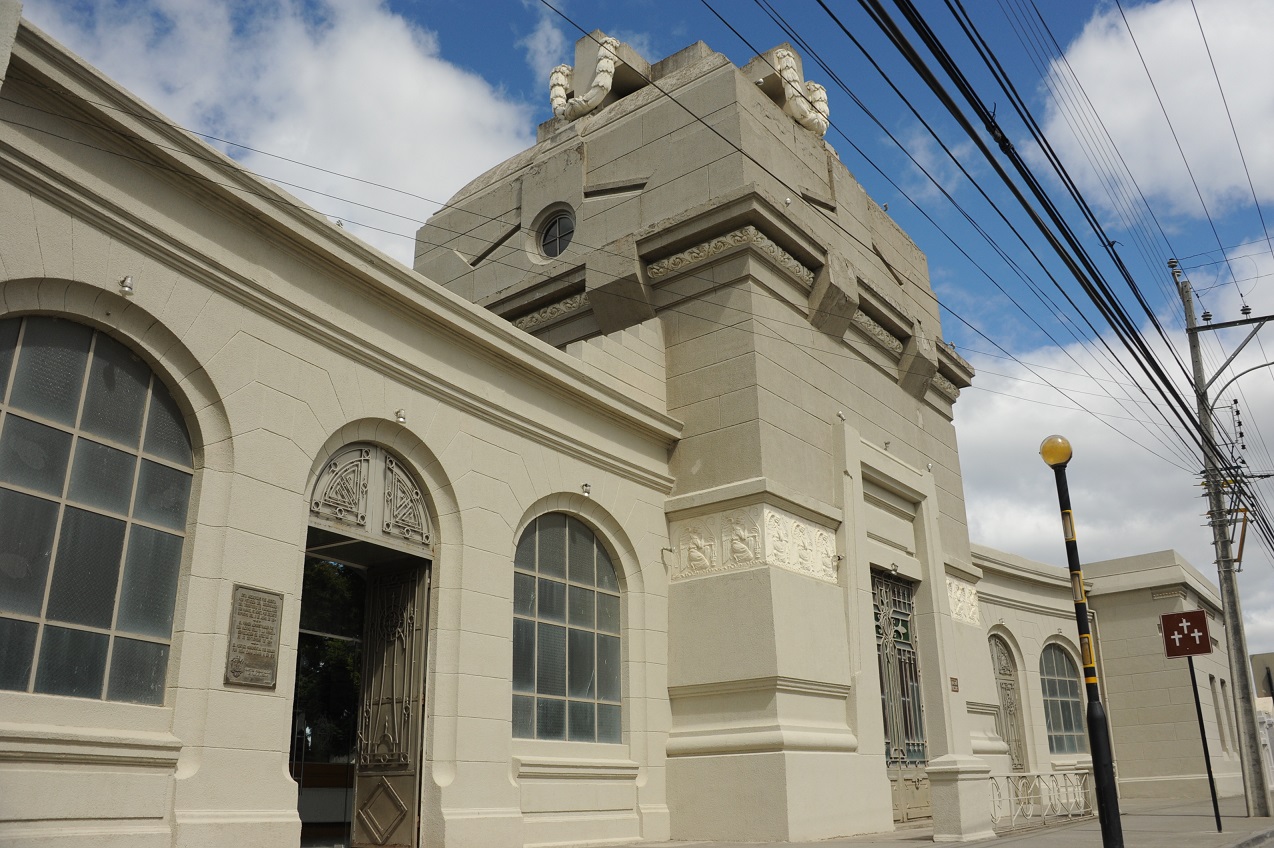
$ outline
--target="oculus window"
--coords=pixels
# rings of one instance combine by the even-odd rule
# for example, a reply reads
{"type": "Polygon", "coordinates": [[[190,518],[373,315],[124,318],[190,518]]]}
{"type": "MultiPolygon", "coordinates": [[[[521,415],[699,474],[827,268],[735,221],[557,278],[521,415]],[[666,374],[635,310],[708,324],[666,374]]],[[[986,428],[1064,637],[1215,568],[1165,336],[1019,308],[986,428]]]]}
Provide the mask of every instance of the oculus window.
{"type": "Polygon", "coordinates": [[[554,258],[562,254],[570,244],[575,230],[575,222],[573,216],[568,212],[560,212],[551,216],[541,228],[539,242],[541,251],[546,257],[554,258]]]}
{"type": "Polygon", "coordinates": [[[513,645],[513,733],[514,737],[616,743],[621,742],[621,686],[620,591],[612,561],[595,534],[579,520],[557,512],[537,517],[519,539],[515,555],[513,645]]]}
{"type": "Polygon", "coordinates": [[[1052,754],[1083,753],[1088,751],[1084,710],[1081,699],[1078,669],[1072,658],[1056,644],[1049,644],[1042,652],[1040,666],[1049,747],[1052,754]]]}
{"type": "Polygon", "coordinates": [[[108,335],[69,320],[34,316],[0,320],[0,689],[149,704],[163,703],[192,472],[192,447],[181,414],[163,383],[137,355],[108,335]]]}

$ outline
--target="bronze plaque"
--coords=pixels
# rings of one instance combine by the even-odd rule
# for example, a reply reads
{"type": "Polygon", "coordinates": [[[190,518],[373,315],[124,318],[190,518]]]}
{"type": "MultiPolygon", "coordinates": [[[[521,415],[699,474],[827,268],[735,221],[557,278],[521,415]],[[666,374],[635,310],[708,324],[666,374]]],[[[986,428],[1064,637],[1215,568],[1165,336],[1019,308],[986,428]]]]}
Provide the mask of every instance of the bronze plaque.
{"type": "Polygon", "coordinates": [[[225,682],[236,684],[272,688],[276,686],[283,599],[281,594],[236,584],[233,591],[225,682]]]}

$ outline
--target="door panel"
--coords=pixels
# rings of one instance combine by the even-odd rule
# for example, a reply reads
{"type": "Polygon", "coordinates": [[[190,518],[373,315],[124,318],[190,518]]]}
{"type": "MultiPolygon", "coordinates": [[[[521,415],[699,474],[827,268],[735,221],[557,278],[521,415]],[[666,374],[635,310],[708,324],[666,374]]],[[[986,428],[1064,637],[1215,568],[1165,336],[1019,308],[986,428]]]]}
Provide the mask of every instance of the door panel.
{"type": "Polygon", "coordinates": [[[377,566],[368,570],[364,660],[358,734],[352,847],[417,846],[425,658],[426,623],[425,614],[429,572],[425,560],[406,558],[406,564],[377,566]]]}

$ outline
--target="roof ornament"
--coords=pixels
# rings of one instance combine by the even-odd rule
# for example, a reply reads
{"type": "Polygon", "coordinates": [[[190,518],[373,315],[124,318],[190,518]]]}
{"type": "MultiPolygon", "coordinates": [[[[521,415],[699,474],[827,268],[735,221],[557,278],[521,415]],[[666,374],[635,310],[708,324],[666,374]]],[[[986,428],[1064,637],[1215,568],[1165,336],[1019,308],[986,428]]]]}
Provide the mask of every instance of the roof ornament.
{"type": "Polygon", "coordinates": [[[556,66],[550,73],[550,100],[555,117],[574,120],[596,109],[611,90],[620,42],[612,37],[604,37],[599,42],[596,72],[591,88],[581,97],[566,98],[573,85],[573,67],[564,64],[556,66]]]}
{"type": "Polygon", "coordinates": [[[784,85],[785,101],[783,106],[784,112],[794,119],[800,125],[821,137],[825,135],[830,125],[828,100],[825,87],[816,83],[803,81],[797,62],[796,55],[789,49],[778,49],[773,54],[776,66],[784,85]]]}

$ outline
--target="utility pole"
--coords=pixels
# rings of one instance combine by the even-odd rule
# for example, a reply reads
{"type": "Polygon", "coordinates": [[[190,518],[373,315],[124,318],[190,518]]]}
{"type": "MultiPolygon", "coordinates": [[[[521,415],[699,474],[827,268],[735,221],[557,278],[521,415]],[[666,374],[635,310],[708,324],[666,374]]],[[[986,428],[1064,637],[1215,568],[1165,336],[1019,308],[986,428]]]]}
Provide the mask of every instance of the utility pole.
{"type": "MultiPolygon", "coordinates": [[[[1168,262],[1183,304],[1189,348],[1192,359],[1198,422],[1203,441],[1204,467],[1204,485],[1208,502],[1208,513],[1216,555],[1231,678],[1234,689],[1241,767],[1245,787],[1248,816],[1267,817],[1271,815],[1269,793],[1261,758],[1254,706],[1254,694],[1230,538],[1227,528],[1228,518],[1223,501],[1219,449],[1215,440],[1208,390],[1215,378],[1205,380],[1198,336],[1200,329],[1211,330],[1218,327],[1197,327],[1190,281],[1185,279],[1175,259],[1168,262]]],[[[1257,323],[1248,340],[1252,338],[1265,320],[1254,319],[1230,324],[1257,323]]],[[[1237,350],[1216,373],[1223,371],[1237,354],[1237,350]]]]}

